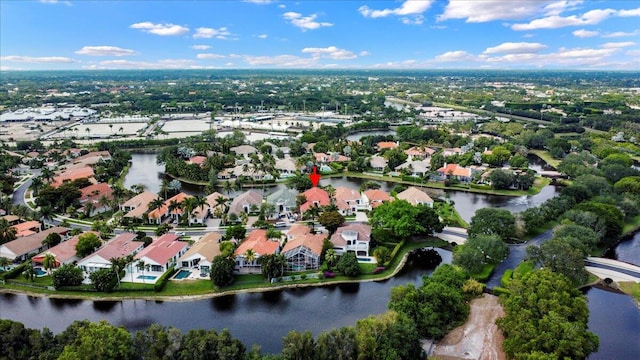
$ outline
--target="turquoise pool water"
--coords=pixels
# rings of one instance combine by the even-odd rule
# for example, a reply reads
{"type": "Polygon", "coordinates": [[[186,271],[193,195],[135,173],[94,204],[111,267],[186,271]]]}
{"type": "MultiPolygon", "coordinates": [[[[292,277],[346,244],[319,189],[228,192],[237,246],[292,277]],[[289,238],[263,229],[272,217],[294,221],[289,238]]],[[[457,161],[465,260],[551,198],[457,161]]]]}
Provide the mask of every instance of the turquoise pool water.
{"type": "Polygon", "coordinates": [[[139,275],[138,274],[137,279],[152,280],[156,280],[157,276],[149,275],[139,275]]]}
{"type": "Polygon", "coordinates": [[[45,271],[41,268],[37,267],[35,268],[34,269],[34,270],[36,274],[38,277],[46,275],[46,271],[45,271]]]}
{"type": "Polygon", "coordinates": [[[368,258],[358,257],[357,260],[359,262],[369,263],[374,262],[374,260],[370,258],[368,258]]]}
{"type": "Polygon", "coordinates": [[[179,280],[189,277],[191,274],[191,272],[186,270],[181,270],[175,275],[174,279],[179,280]]]}

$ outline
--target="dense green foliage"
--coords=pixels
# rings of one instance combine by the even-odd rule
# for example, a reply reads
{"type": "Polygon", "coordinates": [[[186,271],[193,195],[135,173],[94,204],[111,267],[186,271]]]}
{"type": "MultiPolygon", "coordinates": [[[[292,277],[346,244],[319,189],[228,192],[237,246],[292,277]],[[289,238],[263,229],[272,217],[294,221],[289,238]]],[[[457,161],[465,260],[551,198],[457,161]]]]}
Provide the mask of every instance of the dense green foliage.
{"type": "Polygon", "coordinates": [[[505,335],[504,349],[509,356],[515,358],[539,358],[543,356],[559,359],[583,359],[598,349],[598,337],[592,333],[587,331],[588,310],[585,298],[566,278],[547,269],[530,272],[526,274],[521,278],[514,279],[509,286],[510,293],[501,299],[505,310],[505,317],[498,320],[498,325],[505,335]]]}
{"type": "Polygon", "coordinates": [[[466,244],[457,246],[454,252],[453,259],[454,264],[459,265],[471,274],[479,273],[486,265],[499,263],[507,257],[509,253],[509,246],[496,235],[476,235],[468,238],[466,244]]]}
{"type": "Polygon", "coordinates": [[[414,206],[405,200],[397,200],[390,202],[386,202],[381,205],[376,207],[369,219],[369,223],[372,225],[374,237],[379,241],[399,241],[413,236],[424,235],[430,235],[434,232],[438,232],[442,230],[444,226],[441,222],[436,212],[430,206],[422,204],[414,206]],[[389,234],[392,238],[388,238],[389,234]]]}
{"type": "Polygon", "coordinates": [[[103,244],[96,234],[91,232],[87,232],[79,236],[78,241],[75,248],[78,257],[82,258],[94,252],[98,248],[103,244]]]}
{"type": "Polygon", "coordinates": [[[82,270],[78,267],[72,264],[64,264],[52,273],[52,277],[53,285],[56,289],[67,286],[76,286],[81,284],[84,278],[82,270]]]}
{"type": "Polygon", "coordinates": [[[345,275],[350,277],[354,277],[359,275],[361,271],[360,270],[356,254],[353,252],[346,252],[341,256],[336,266],[337,270],[341,272],[345,275]]]}
{"type": "Polygon", "coordinates": [[[484,208],[476,211],[475,215],[471,218],[471,222],[468,229],[468,235],[471,237],[478,235],[497,235],[503,240],[504,240],[514,237],[515,231],[515,217],[507,210],[495,208],[484,208]]]}
{"type": "Polygon", "coordinates": [[[211,265],[211,272],[210,276],[212,281],[215,286],[222,287],[227,286],[233,283],[234,277],[235,261],[233,257],[228,255],[219,255],[213,258],[211,265]]]}

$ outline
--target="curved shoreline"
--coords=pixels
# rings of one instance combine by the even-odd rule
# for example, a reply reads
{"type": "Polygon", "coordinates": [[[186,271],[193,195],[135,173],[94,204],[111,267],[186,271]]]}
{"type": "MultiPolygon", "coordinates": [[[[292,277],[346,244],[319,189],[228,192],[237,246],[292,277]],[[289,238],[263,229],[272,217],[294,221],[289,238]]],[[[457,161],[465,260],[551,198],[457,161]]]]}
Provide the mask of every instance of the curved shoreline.
{"type": "Polygon", "coordinates": [[[181,295],[177,296],[173,295],[141,296],[124,296],[102,297],[98,298],[90,296],[48,293],[43,293],[4,288],[0,288],[0,293],[17,294],[43,298],[70,299],[76,300],[107,301],[142,300],[162,301],[177,302],[183,302],[201,300],[246,293],[262,293],[287,289],[299,288],[318,287],[329,285],[336,285],[347,284],[382,281],[387,280],[395,276],[405,265],[409,255],[410,251],[405,253],[396,267],[390,274],[374,279],[352,280],[339,280],[317,283],[306,283],[292,284],[245,289],[223,291],[219,292],[194,295],[181,295]]]}

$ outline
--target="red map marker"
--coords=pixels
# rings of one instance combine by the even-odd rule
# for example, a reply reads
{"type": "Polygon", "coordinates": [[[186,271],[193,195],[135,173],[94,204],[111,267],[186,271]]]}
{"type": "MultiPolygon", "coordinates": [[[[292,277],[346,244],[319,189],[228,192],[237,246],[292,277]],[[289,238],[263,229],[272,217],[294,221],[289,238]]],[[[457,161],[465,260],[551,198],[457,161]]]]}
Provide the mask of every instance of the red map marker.
{"type": "Polygon", "coordinates": [[[321,176],[318,172],[317,174],[317,166],[315,165],[314,164],[312,173],[309,176],[310,179],[312,183],[313,187],[317,187],[321,176]]]}

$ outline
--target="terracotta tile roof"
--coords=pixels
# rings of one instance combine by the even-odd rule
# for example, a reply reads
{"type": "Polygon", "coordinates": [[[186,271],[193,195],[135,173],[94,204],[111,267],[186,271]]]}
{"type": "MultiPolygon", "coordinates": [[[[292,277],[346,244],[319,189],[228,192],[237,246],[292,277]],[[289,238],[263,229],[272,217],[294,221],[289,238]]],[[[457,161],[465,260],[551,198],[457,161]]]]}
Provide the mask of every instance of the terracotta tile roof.
{"type": "MultiPolygon", "coordinates": [[[[180,203],[186,198],[190,197],[192,196],[185,193],[181,192],[166,200],[164,204],[160,207],[149,212],[149,218],[155,219],[159,218],[168,211],[170,204],[174,201],[180,203]]],[[[182,214],[182,209],[178,208],[172,211],[173,214],[182,214]]]]}
{"type": "Polygon", "coordinates": [[[138,260],[144,258],[146,258],[154,262],[159,265],[164,265],[175,255],[188,246],[188,243],[179,241],[179,237],[174,234],[164,234],[153,242],[147,247],[137,254],[134,259],[138,260]]]}
{"type": "Polygon", "coordinates": [[[299,207],[302,214],[306,211],[317,202],[318,206],[322,207],[323,206],[329,206],[330,202],[329,196],[326,190],[316,187],[314,187],[302,193],[305,197],[307,201],[299,207]]]}
{"type": "Polygon", "coordinates": [[[79,168],[70,169],[60,174],[53,179],[51,186],[56,187],[67,181],[71,181],[83,178],[92,178],[95,174],[93,168],[87,166],[79,168]]]}
{"type": "Polygon", "coordinates": [[[192,156],[187,162],[187,163],[192,164],[196,164],[202,166],[205,162],[207,158],[208,157],[202,156],[192,156]]]}
{"type": "Polygon", "coordinates": [[[252,231],[248,236],[238,247],[234,253],[236,256],[240,256],[244,255],[247,250],[251,249],[259,256],[270,254],[275,254],[279,247],[279,241],[273,241],[266,239],[266,230],[261,229],[257,229],[252,231]]]}
{"type": "Polygon", "coordinates": [[[28,221],[21,223],[12,226],[10,227],[16,230],[16,237],[21,237],[33,234],[40,230],[41,226],[40,222],[36,221],[28,221]],[[37,231],[34,230],[37,229],[37,231]]]}
{"type": "Polygon", "coordinates": [[[69,230],[68,228],[60,227],[56,227],[47,229],[35,234],[19,238],[15,240],[6,243],[1,246],[5,247],[18,257],[38,249],[42,247],[42,241],[46,238],[48,234],[53,233],[57,233],[61,235],[66,234],[69,230]]]}
{"type": "Polygon", "coordinates": [[[287,252],[295,249],[300,246],[303,246],[309,249],[314,255],[320,256],[322,250],[324,239],[327,237],[323,234],[306,234],[306,235],[298,237],[288,241],[282,250],[282,253],[286,255],[287,252]]]}
{"type": "Polygon", "coordinates": [[[143,246],[143,243],[139,241],[134,241],[136,234],[130,233],[122,233],[89,256],[99,256],[106,261],[110,261],[111,258],[122,258],[132,254],[138,249],[143,246]]]}
{"type": "Polygon", "coordinates": [[[398,144],[395,142],[378,142],[377,145],[378,149],[393,149],[398,147],[398,144]]]}
{"type": "Polygon", "coordinates": [[[106,183],[100,183],[94,184],[80,189],[81,193],[80,201],[81,203],[89,201],[98,202],[104,195],[108,199],[113,199],[113,189],[106,183]]]}
{"type": "Polygon", "coordinates": [[[307,225],[299,224],[295,224],[290,227],[290,228],[286,234],[288,239],[292,239],[297,237],[302,236],[309,234],[311,229],[307,225]]]}
{"type": "Polygon", "coordinates": [[[378,189],[372,189],[364,191],[364,194],[369,201],[372,202],[378,202],[389,201],[390,197],[388,193],[382,190],[378,189]]]}
{"type": "Polygon", "coordinates": [[[457,164],[446,164],[448,165],[442,167],[437,170],[437,172],[445,175],[449,175],[467,177],[471,177],[471,169],[460,166],[457,164]]]}
{"type": "Polygon", "coordinates": [[[42,263],[43,260],[46,254],[50,253],[55,257],[56,261],[56,266],[67,263],[71,260],[76,257],[76,250],[75,248],[79,240],[79,234],[66,241],[64,241],[53,247],[33,257],[32,261],[36,263],[42,263]]]}

